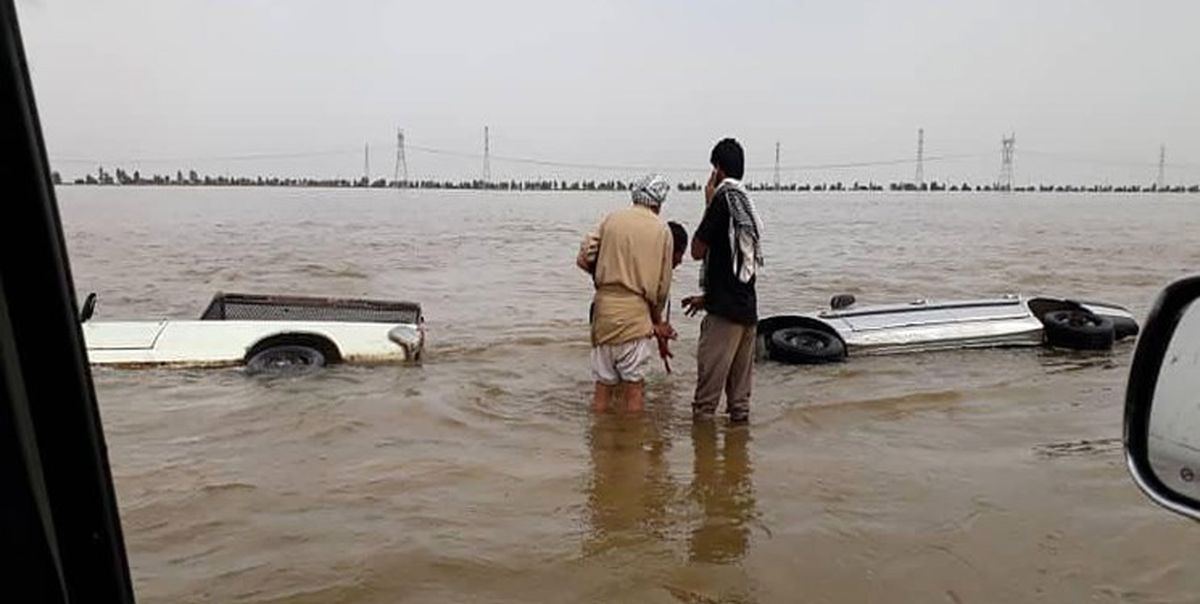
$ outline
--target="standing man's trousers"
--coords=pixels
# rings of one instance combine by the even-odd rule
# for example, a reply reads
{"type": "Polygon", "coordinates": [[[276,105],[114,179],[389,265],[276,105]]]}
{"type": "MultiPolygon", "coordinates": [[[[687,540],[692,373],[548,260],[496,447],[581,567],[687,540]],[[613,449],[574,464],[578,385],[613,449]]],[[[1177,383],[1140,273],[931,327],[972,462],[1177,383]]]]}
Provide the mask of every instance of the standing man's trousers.
{"type": "Polygon", "coordinates": [[[748,417],[752,383],[756,326],[737,323],[710,313],[702,321],[697,353],[698,379],[693,405],[693,412],[710,415],[716,413],[723,391],[726,397],[726,408],[733,421],[745,421],[748,417]]]}

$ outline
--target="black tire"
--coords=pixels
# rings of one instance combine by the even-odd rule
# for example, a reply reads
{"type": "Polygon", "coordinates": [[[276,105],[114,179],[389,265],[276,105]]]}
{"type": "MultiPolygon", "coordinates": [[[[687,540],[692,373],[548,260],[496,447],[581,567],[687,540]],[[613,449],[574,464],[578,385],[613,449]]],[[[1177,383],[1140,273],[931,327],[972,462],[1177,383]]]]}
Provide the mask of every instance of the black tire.
{"type": "Polygon", "coordinates": [[[1074,309],[1048,312],[1043,318],[1046,340],[1052,346],[1076,350],[1107,350],[1112,348],[1115,340],[1115,331],[1112,319],[1083,310],[1074,309]]]}
{"type": "Polygon", "coordinates": [[[767,349],[771,358],[781,362],[793,364],[817,364],[843,361],[846,355],[845,345],[836,335],[815,329],[803,327],[785,327],[772,332],[766,340],[767,349]]]}
{"type": "Polygon", "coordinates": [[[306,346],[294,345],[282,345],[267,348],[256,353],[250,357],[246,364],[246,372],[252,374],[293,375],[300,375],[310,373],[318,370],[326,365],[326,358],[320,351],[306,346]]]}
{"type": "Polygon", "coordinates": [[[1119,341],[1128,337],[1138,336],[1140,329],[1137,323],[1134,319],[1126,317],[1110,317],[1114,325],[1115,340],[1119,341]]]}

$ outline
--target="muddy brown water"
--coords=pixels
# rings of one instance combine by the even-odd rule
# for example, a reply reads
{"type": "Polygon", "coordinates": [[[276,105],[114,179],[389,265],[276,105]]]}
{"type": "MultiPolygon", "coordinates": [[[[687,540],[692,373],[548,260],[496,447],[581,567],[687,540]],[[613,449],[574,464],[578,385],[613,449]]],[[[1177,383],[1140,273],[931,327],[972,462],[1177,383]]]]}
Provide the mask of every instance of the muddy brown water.
{"type": "MultiPolygon", "coordinates": [[[[592,416],[588,411],[587,279],[571,264],[578,238],[605,212],[628,203],[622,194],[593,194],[62,187],[59,196],[77,288],[100,294],[97,319],[196,318],[216,290],[412,299],[425,305],[430,343],[422,367],[340,367],[300,379],[259,379],[234,370],[96,370],[95,376],[136,590],[142,602],[941,602],[1196,601],[1200,575],[1193,572],[1200,528],[1149,504],[1126,476],[1119,442],[1122,398],[1131,345],[1092,355],[1036,349],[971,351],[865,358],[823,368],[758,364],[749,428],[693,424],[689,415],[698,320],[677,316],[675,375],[653,374],[643,417],[592,416]]],[[[1161,284],[1200,268],[1200,198],[1120,195],[763,195],[757,201],[767,226],[767,273],[759,284],[762,314],[817,309],[834,293],[854,293],[863,302],[972,297],[1017,291],[1109,300],[1143,315],[1161,284]]],[[[703,205],[694,194],[674,192],[664,213],[694,228],[703,205]]],[[[688,262],[676,277],[674,299],[695,292],[697,265],[688,262]]]]}

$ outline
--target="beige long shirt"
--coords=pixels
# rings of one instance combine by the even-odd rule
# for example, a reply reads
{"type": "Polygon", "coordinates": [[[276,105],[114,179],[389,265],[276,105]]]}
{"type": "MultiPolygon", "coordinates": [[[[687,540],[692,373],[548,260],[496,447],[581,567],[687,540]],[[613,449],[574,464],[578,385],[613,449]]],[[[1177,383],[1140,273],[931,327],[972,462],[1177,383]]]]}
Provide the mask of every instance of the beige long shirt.
{"type": "Polygon", "coordinates": [[[601,223],[596,232],[599,242],[594,280],[596,285],[595,308],[591,333],[593,345],[622,343],[653,335],[650,307],[657,308],[661,316],[667,303],[672,276],[672,243],[670,231],[657,214],[643,206],[635,205],[609,214],[601,223]]]}

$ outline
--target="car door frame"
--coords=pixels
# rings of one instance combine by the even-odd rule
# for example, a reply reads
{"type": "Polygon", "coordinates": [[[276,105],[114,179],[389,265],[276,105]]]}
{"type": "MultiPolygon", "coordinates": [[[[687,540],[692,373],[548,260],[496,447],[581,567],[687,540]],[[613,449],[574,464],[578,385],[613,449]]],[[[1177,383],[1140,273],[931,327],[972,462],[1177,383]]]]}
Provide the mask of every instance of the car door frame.
{"type": "Polygon", "coordinates": [[[60,218],[13,0],[0,0],[0,130],[6,159],[0,163],[0,180],[6,188],[0,223],[0,483],[4,490],[0,502],[0,550],[6,563],[4,591],[24,600],[43,602],[134,602],[134,597],[105,440],[78,319],[78,310],[60,218]]]}

